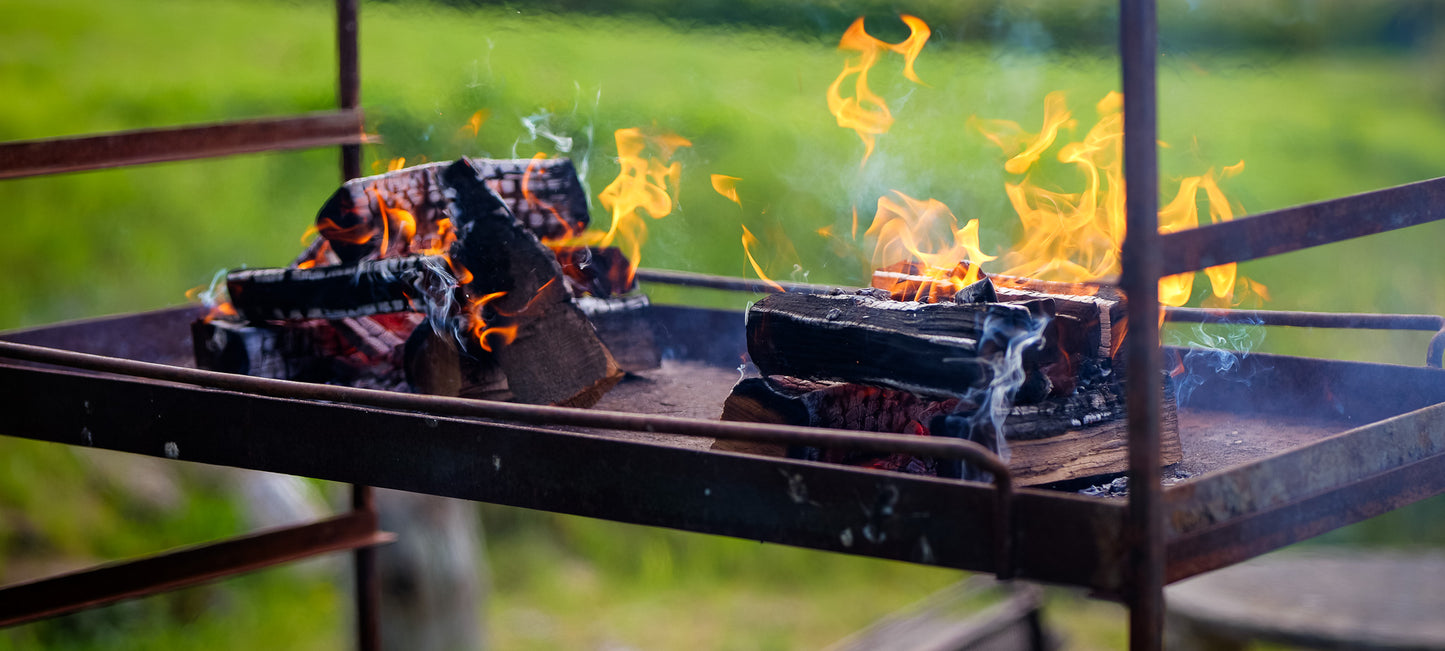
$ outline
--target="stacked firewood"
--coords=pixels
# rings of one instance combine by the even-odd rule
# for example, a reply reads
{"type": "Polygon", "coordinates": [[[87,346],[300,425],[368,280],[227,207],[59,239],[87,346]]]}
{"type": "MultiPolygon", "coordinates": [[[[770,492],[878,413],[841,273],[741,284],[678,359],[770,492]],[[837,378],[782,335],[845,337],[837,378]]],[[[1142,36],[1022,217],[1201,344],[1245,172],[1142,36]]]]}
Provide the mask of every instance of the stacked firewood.
{"type": "MultiPolygon", "coordinates": [[[[1006,456],[1019,483],[1040,484],[1121,471],[1127,467],[1123,442],[1126,436],[1120,344],[1126,330],[1124,295],[1105,285],[1074,285],[986,275],[963,266],[947,278],[927,277],[907,263],[876,272],[871,288],[818,295],[783,293],[758,301],[747,313],[747,351],[761,376],[740,381],[724,404],[723,419],[962,438],[978,442],[1006,456]],[[962,288],[948,278],[979,278],[962,288]]],[[[958,462],[795,447],[785,452],[794,457],[947,477],[979,478],[980,474],[958,462]]],[[[1173,395],[1165,399],[1165,465],[1180,460],[1173,395]]]]}
{"type": "Polygon", "coordinates": [[[589,407],[627,371],[655,367],[660,357],[647,329],[635,327],[646,322],[647,298],[635,291],[630,262],[615,249],[557,244],[587,228],[587,200],[572,164],[565,159],[497,161],[464,158],[450,163],[432,163],[348,181],[327,200],[315,218],[319,237],[289,268],[233,270],[225,280],[235,317],[204,319],[193,326],[196,357],[200,367],[269,377],[436,394],[589,407]],[[609,351],[609,339],[618,341],[619,356],[609,351]]]}

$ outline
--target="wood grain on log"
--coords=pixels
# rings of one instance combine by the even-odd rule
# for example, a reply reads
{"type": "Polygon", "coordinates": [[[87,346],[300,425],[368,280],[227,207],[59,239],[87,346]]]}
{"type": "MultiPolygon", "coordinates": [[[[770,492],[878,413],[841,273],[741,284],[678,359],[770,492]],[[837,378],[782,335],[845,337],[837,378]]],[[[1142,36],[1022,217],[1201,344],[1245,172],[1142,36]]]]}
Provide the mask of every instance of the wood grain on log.
{"type": "MultiPolygon", "coordinates": [[[[1020,484],[1035,485],[1127,470],[1126,446],[1127,432],[1123,400],[1116,385],[1106,382],[1073,396],[1050,398],[1038,404],[1012,406],[1003,426],[1011,468],[1020,484]]],[[[722,420],[773,423],[891,433],[930,433],[939,416],[975,408],[956,399],[937,400],[902,391],[847,383],[818,383],[783,377],[749,378],[738,383],[724,403],[722,420]]],[[[1178,437],[1177,412],[1169,382],[1164,381],[1165,391],[1162,465],[1171,465],[1183,459],[1178,437]]],[[[739,451],[778,455],[777,448],[739,451]]]]}
{"type": "Polygon", "coordinates": [[[348,181],[328,199],[316,216],[316,227],[342,262],[353,262],[369,257],[383,257],[435,251],[446,244],[447,232],[456,216],[449,212],[448,186],[443,174],[451,167],[462,164],[474,170],[521,224],[542,238],[559,238],[585,229],[590,220],[583,186],[570,159],[528,160],[463,159],[456,161],[430,163],[348,181]],[[408,227],[414,229],[410,236],[399,231],[408,227]]]}
{"type": "MultiPolygon", "coordinates": [[[[814,295],[783,293],[766,297],[749,308],[747,323],[748,354],[763,374],[875,384],[923,394],[947,397],[987,386],[993,375],[988,360],[1003,353],[1008,342],[999,340],[1008,332],[1031,327],[1035,316],[1028,307],[1045,308],[1043,304],[1028,306],[1013,304],[914,303],[854,294],[814,295]]],[[[1050,391],[1040,368],[1058,356],[1056,337],[1051,349],[1047,337],[1042,345],[1023,354],[1026,381],[1043,384],[1021,400],[1039,399],[1050,391]]]]}

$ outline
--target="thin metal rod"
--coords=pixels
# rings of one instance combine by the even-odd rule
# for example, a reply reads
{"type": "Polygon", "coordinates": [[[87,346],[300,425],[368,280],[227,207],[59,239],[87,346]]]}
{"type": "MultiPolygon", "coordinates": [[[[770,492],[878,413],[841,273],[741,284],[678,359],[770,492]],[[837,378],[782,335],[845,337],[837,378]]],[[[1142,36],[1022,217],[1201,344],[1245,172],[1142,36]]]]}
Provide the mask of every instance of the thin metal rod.
{"type": "Polygon", "coordinates": [[[1162,273],[1166,275],[1196,271],[1224,263],[1246,261],[1445,219],[1445,177],[1269,212],[1163,235],[1159,242],[1164,261],[1162,273]]]}
{"type": "MultiPolygon", "coordinates": [[[[940,459],[961,459],[975,464],[991,475],[997,493],[995,531],[996,572],[1004,579],[1013,574],[1012,499],[1014,488],[1008,464],[986,448],[972,441],[943,437],[926,437],[761,423],[734,422],[487,401],[316,384],[207,371],[0,341],[0,358],[195,385],[203,387],[290,399],[325,401],[445,416],[494,419],[543,426],[570,426],[678,435],[682,436],[880,452],[898,452],[940,459]]],[[[364,496],[354,493],[354,504],[365,505],[364,496]]]]}
{"type": "MultiPolygon", "coordinates": [[[[375,651],[380,648],[379,617],[380,587],[376,551],[370,548],[362,548],[354,552],[355,608],[358,650],[375,651]]],[[[344,110],[356,110],[360,104],[360,96],[358,0],[336,0],[335,6],[337,27],[338,77],[338,104],[344,110]]],[[[342,182],[361,176],[361,153],[359,144],[343,144],[339,152],[342,182]]],[[[376,516],[373,491],[369,486],[352,485],[353,511],[376,516]]]]}
{"type": "Polygon", "coordinates": [[[307,148],[349,143],[352,148],[371,140],[364,132],[361,112],[347,109],[300,115],[118,132],[85,136],[0,143],[0,179],[54,174],[141,164],[223,156],[275,150],[307,148]]]}
{"type": "Polygon", "coordinates": [[[329,401],[394,410],[420,412],[436,415],[504,420],[522,424],[577,427],[659,433],[729,440],[844,448],[880,452],[901,452],[915,455],[971,461],[994,475],[1008,475],[1007,465],[985,447],[966,440],[943,437],[925,437],[897,434],[863,433],[847,430],[711,420],[467,399],[317,384],[231,374],[80,353],[71,351],[0,341],[0,358],[188,384],[203,387],[290,399],[329,401]]]}
{"type": "MultiPolygon", "coordinates": [[[[358,36],[359,29],[357,0],[337,0],[336,4],[337,26],[339,107],[343,109],[357,109],[360,105],[359,41],[358,36]]],[[[343,181],[361,176],[361,155],[359,143],[343,144],[341,151],[341,164],[343,181]]]]}
{"type": "Polygon", "coordinates": [[[1158,380],[1162,363],[1159,336],[1158,280],[1163,269],[1157,226],[1158,207],[1156,81],[1157,26],[1154,0],[1121,0],[1120,47],[1124,101],[1124,159],[1127,235],[1122,247],[1122,286],[1128,297],[1129,336],[1124,340],[1128,356],[1126,367],[1129,476],[1129,499],[1124,531],[1131,571],[1125,597],[1130,609],[1129,627],[1130,649],[1153,650],[1162,648],[1165,555],[1159,461],[1160,457],[1162,386],[1158,380]]]}
{"type": "Polygon", "coordinates": [[[761,293],[777,293],[781,290],[786,292],[810,294],[825,294],[840,290],[854,292],[855,288],[781,281],[773,285],[761,280],[703,274],[691,272],[645,268],[638,268],[635,272],[635,279],[641,282],[655,282],[665,284],[733,291],[761,293]]]}
{"type": "Polygon", "coordinates": [[[377,531],[375,514],[353,512],[340,516],[311,523],[263,532],[0,588],[0,628],[78,611],[136,597],[160,593],[326,553],[368,547],[392,541],[393,535],[377,531]]]}

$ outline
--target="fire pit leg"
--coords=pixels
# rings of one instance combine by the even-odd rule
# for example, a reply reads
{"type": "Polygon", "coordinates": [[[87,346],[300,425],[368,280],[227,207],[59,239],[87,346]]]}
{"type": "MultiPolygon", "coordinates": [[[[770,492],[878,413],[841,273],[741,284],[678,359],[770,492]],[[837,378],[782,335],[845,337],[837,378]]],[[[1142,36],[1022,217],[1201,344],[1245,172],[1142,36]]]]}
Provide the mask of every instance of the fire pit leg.
{"type": "MultiPolygon", "coordinates": [[[[380,596],[380,587],[376,567],[377,551],[372,547],[357,549],[354,553],[354,571],[357,635],[358,648],[362,651],[377,651],[379,647],[378,615],[380,596]]],[[[361,485],[352,485],[352,507],[354,511],[366,511],[376,518],[376,511],[372,487],[361,485]]]]}

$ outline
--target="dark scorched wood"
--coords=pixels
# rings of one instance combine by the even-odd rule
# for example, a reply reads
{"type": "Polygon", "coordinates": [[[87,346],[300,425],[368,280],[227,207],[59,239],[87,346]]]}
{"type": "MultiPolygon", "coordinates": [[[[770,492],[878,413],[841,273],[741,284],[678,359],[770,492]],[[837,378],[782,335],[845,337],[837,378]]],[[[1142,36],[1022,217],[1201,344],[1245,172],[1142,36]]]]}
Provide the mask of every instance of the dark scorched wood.
{"type": "MultiPolygon", "coordinates": [[[[763,375],[783,375],[816,380],[846,381],[885,386],[928,395],[949,397],[987,386],[992,378],[989,360],[1002,355],[1007,344],[990,330],[1011,331],[1029,327],[1035,317],[1028,308],[1045,309],[1044,305],[995,304],[915,303],[855,294],[815,295],[786,293],[767,296],[749,308],[747,323],[748,353],[763,375]]],[[[1020,390],[1020,400],[1039,399],[1051,390],[1040,368],[1057,352],[1045,343],[1022,356],[1028,390],[1020,390]]]]}
{"type": "Polygon", "coordinates": [[[308,269],[286,268],[237,270],[227,274],[227,287],[231,301],[240,316],[252,321],[319,319],[330,319],[406,311],[425,311],[425,302],[446,301],[456,282],[442,256],[405,256],[308,269]]]}
{"type": "Polygon", "coordinates": [[[317,214],[316,226],[342,262],[352,262],[365,258],[408,254],[435,249],[445,244],[444,231],[454,227],[455,215],[448,211],[451,200],[443,173],[454,165],[465,164],[496,194],[520,223],[542,238],[559,238],[584,230],[590,221],[584,189],[570,160],[494,160],[462,158],[458,161],[431,163],[348,181],[330,197],[317,214]],[[402,237],[396,232],[402,222],[398,210],[411,214],[415,230],[413,237],[402,237]],[[387,250],[380,251],[384,239],[387,250]]]}

